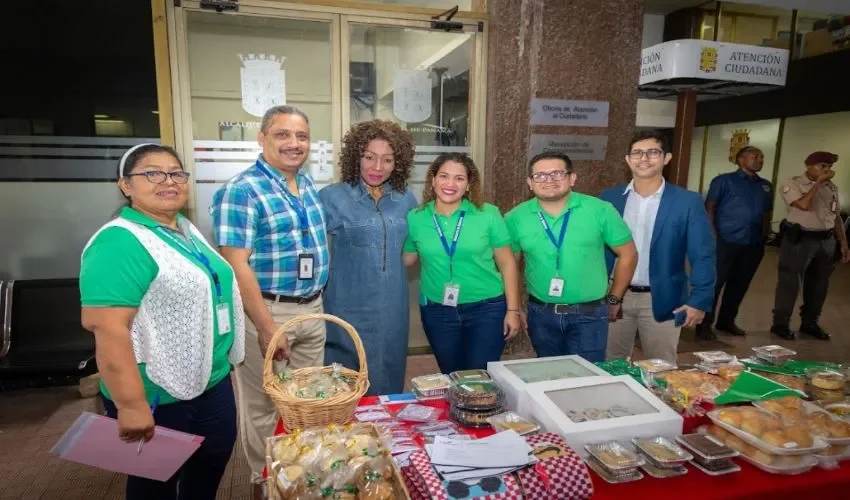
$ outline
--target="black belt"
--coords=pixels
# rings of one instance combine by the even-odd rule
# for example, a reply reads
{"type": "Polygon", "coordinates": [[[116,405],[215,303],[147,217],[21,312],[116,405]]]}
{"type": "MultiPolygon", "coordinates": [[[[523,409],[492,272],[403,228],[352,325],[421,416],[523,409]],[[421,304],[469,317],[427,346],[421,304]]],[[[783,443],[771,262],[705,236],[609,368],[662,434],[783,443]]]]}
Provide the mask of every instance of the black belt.
{"type": "Polygon", "coordinates": [[[297,297],[281,295],[265,292],[261,292],[262,296],[266,299],[282,303],[293,303],[301,305],[311,303],[320,297],[323,292],[319,291],[312,295],[305,297],[297,297]]]}
{"type": "Polygon", "coordinates": [[[803,229],[800,231],[801,237],[806,238],[824,240],[831,238],[834,234],[834,230],[816,231],[812,231],[803,229]]]}
{"type": "Polygon", "coordinates": [[[628,288],[629,291],[635,293],[647,293],[651,292],[651,290],[650,286],[646,286],[630,285],[628,288]]]}
{"type": "Polygon", "coordinates": [[[605,302],[603,299],[575,304],[557,304],[545,302],[533,296],[529,296],[529,301],[544,307],[546,309],[552,311],[556,314],[584,314],[593,312],[601,305],[605,302]]]}

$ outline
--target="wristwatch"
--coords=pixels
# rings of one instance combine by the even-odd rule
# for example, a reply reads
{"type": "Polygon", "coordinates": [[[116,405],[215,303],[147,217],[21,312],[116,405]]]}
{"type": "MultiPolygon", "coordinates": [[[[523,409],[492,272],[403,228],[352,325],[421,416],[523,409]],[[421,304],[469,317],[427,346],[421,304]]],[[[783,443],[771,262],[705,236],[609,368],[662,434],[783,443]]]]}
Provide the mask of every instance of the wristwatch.
{"type": "Polygon", "coordinates": [[[605,297],[607,304],[612,305],[618,305],[622,304],[623,300],[623,298],[615,295],[610,294],[605,297]]]}

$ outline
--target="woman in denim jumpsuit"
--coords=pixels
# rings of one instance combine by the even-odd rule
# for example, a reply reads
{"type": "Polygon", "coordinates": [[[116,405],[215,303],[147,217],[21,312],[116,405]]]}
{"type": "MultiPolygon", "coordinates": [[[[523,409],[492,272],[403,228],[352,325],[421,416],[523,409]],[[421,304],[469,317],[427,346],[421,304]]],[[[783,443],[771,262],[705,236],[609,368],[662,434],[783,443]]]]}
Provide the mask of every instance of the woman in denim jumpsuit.
{"type": "MultiPolygon", "coordinates": [[[[401,250],[408,235],[406,216],[418,203],[407,187],[407,180],[413,167],[414,147],[412,136],[392,121],[373,120],[354,125],[344,138],[341,153],[342,181],[321,190],[320,196],[326,212],[327,231],[330,236],[331,265],[324,300],[324,311],[352,324],[359,334],[366,353],[370,384],[369,395],[392,394],[403,392],[409,331],[408,283],[401,250]]],[[[328,323],[325,353],[325,365],[336,362],[353,369],[359,369],[356,351],[348,334],[338,326],[328,323]]]]}

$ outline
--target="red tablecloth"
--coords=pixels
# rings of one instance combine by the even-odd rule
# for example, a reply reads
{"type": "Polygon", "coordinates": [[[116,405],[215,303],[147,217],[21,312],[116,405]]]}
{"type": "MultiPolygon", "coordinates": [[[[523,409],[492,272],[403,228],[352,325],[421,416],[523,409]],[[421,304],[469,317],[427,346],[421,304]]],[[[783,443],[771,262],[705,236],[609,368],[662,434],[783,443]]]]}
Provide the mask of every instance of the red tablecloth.
{"type": "MultiPolygon", "coordinates": [[[[768,474],[741,460],[736,460],[742,471],[724,476],[710,476],[690,466],[687,475],[674,478],[657,479],[647,476],[640,481],[616,485],[609,484],[591,471],[595,490],[594,499],[657,500],[663,498],[679,498],[715,500],[723,499],[818,500],[850,498],[850,462],[845,462],[839,469],[827,470],[816,467],[805,474],[790,476],[768,474]]],[[[419,403],[444,410],[440,419],[448,418],[446,400],[433,400],[419,403]]],[[[494,433],[491,429],[465,429],[467,433],[479,437],[485,437],[494,433]]],[[[373,405],[378,403],[377,397],[364,397],[359,405],[373,405]]],[[[403,404],[385,405],[394,414],[403,404]]],[[[275,431],[276,435],[286,431],[280,421],[275,431]]]]}

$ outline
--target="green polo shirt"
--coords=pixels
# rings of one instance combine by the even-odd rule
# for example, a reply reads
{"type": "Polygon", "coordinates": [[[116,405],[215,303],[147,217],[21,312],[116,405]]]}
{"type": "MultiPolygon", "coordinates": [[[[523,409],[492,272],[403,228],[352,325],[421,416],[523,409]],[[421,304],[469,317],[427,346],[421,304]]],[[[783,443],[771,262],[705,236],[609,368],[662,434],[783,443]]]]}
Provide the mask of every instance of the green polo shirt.
{"type": "Polygon", "coordinates": [[[631,232],[624,220],[610,203],[588,195],[572,192],[564,210],[558,217],[553,217],[541,209],[539,201],[535,198],[518,205],[507,214],[505,219],[513,240],[513,251],[524,253],[526,283],[530,294],[542,301],[552,303],[575,304],[601,299],[607,294],[608,276],[605,258],[605,246],[616,247],[632,241],[631,232]],[[539,220],[538,212],[542,212],[555,238],[559,236],[566,211],[571,211],[563,244],[560,250],[560,268],[558,274],[564,281],[564,290],[561,297],[552,297],[548,295],[551,280],[556,276],[556,249],[539,220]]]}
{"type": "MultiPolygon", "coordinates": [[[[158,265],[136,237],[125,228],[109,227],[100,232],[83,254],[79,282],[82,307],[125,307],[138,308],[150,285],[159,272],[158,265]]],[[[218,324],[214,320],[214,338],[211,375],[207,388],[212,387],[229,375],[231,364],[228,357],[234,338],[233,333],[218,335],[218,324]]],[[[197,246],[206,257],[219,276],[223,296],[230,306],[231,331],[236,326],[232,301],[233,272],[224,260],[201,241],[193,236],[197,246]]],[[[149,404],[159,392],[160,404],[176,402],[175,398],[150,380],[146,372],[145,362],[138,365],[149,404]]],[[[153,230],[161,225],[157,222],[128,206],[120,211],[120,217],[153,230]]],[[[156,229],[155,234],[209,275],[207,269],[186,250],[156,229]]],[[[105,385],[101,382],[101,391],[106,398],[111,398],[105,385]]],[[[210,286],[215,298],[215,286],[210,275],[210,286]]]]}
{"type": "Polygon", "coordinates": [[[433,201],[421,208],[410,211],[407,216],[409,235],[404,247],[405,252],[418,253],[422,267],[420,286],[422,295],[432,302],[441,303],[446,285],[450,283],[460,286],[458,304],[471,303],[500,296],[505,292],[501,275],[495,263],[493,249],[511,245],[511,239],[498,208],[490,204],[484,204],[480,210],[465,198],[460,207],[449,216],[435,214],[450,247],[461,211],[466,212],[453,259],[453,276],[450,272],[450,260],[435,229],[433,217],[435,213],[433,201]]]}

